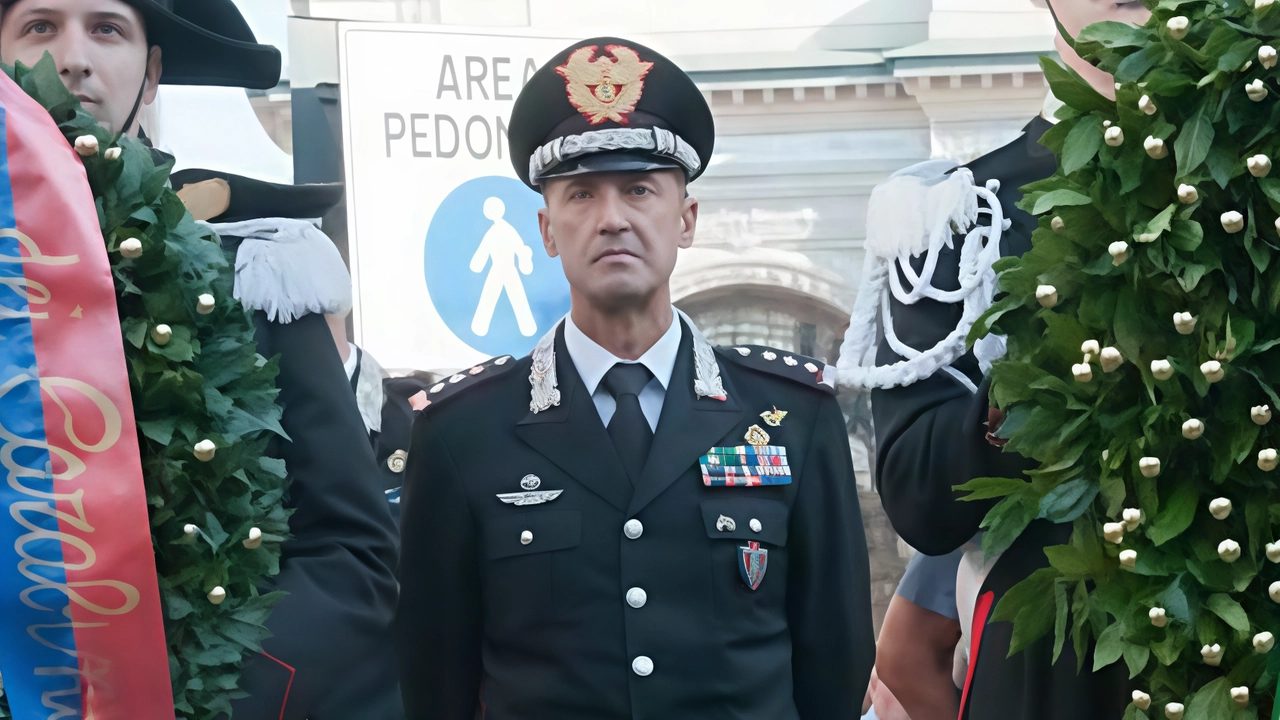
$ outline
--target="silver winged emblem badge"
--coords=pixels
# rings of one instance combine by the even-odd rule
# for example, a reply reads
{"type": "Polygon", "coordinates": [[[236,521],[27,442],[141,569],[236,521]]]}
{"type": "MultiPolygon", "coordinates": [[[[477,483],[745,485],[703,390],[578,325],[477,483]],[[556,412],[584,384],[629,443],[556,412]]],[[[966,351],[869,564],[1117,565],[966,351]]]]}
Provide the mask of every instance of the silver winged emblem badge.
{"type": "Polygon", "coordinates": [[[523,506],[543,504],[554,500],[560,496],[563,490],[546,490],[542,491],[521,492],[497,494],[496,497],[506,504],[513,504],[517,506],[523,506]]]}

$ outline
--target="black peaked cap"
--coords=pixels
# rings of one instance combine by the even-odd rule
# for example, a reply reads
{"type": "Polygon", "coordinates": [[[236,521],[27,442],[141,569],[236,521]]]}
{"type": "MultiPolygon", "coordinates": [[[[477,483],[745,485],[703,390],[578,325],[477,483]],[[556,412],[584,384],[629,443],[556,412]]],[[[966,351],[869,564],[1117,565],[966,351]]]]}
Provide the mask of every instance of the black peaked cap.
{"type": "MultiPolygon", "coordinates": [[[[672,132],[693,148],[701,162],[697,171],[687,174],[690,182],[707,169],[713,150],[715,137],[714,120],[705,98],[690,77],[672,61],[652,49],[622,38],[598,37],[577,42],[558,53],[533,75],[517,97],[512,113],[509,132],[509,152],[517,177],[536,191],[539,187],[530,177],[530,159],[538,148],[557,138],[610,128],[660,128],[672,132]],[[593,76],[578,77],[569,62],[574,53],[594,46],[594,51],[585,52],[576,58],[580,61],[589,59],[592,63],[623,64],[632,59],[626,49],[634,51],[640,62],[652,64],[638,81],[612,86],[618,96],[629,99],[638,88],[639,96],[631,110],[625,100],[618,102],[610,117],[595,103],[597,86],[589,84],[593,76]],[[589,92],[588,103],[581,108],[575,106],[571,94],[589,92]],[[622,49],[621,55],[610,48],[622,49]]],[[[642,151],[607,151],[599,154],[643,159],[647,155],[642,151]]],[[[600,170],[619,169],[643,169],[643,165],[629,167],[624,162],[615,167],[601,166],[600,170]]],[[[678,167],[673,163],[664,163],[661,167],[678,167]]]]}

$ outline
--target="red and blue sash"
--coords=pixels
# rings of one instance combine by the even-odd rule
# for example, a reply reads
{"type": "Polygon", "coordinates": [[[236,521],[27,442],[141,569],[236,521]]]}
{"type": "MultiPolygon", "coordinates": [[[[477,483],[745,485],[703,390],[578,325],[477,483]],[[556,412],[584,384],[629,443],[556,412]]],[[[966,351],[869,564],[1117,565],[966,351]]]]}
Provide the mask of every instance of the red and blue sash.
{"type": "Polygon", "coordinates": [[[138,445],[111,271],[83,166],[46,111],[0,73],[0,620],[0,670],[13,715],[19,719],[171,720],[174,716],[168,663],[138,445]]]}

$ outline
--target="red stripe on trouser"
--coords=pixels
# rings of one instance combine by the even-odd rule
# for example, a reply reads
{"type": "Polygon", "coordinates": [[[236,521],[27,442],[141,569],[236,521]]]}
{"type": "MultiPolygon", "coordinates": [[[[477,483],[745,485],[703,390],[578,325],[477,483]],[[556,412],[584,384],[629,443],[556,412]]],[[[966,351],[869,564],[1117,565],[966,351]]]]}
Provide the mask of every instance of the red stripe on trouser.
{"type": "Polygon", "coordinates": [[[260,653],[268,659],[274,661],[288,670],[290,678],[287,684],[286,689],[279,716],[280,720],[284,720],[286,710],[293,681],[296,675],[296,669],[289,665],[265,652],[260,653]]]}
{"type": "Polygon", "coordinates": [[[975,672],[983,631],[994,601],[994,594],[991,590],[980,596],[974,610],[970,644],[968,668],[960,705],[958,720],[964,720],[971,687],[975,672]]]}

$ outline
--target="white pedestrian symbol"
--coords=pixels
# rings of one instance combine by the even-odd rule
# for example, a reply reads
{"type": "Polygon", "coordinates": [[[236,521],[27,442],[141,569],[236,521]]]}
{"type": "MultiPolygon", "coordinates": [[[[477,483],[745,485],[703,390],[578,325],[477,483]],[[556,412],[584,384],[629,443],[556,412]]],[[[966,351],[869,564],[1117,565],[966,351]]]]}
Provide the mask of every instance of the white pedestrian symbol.
{"type": "Polygon", "coordinates": [[[532,249],[525,244],[517,231],[503,219],[505,205],[498,197],[490,197],[484,202],[483,213],[494,224],[484,236],[470,262],[470,271],[480,274],[488,264],[489,270],[471,326],[472,332],[478,336],[487,336],[500,294],[504,289],[515,314],[520,333],[527,338],[537,332],[537,325],[530,308],[520,275],[529,275],[533,272],[532,249]]]}

